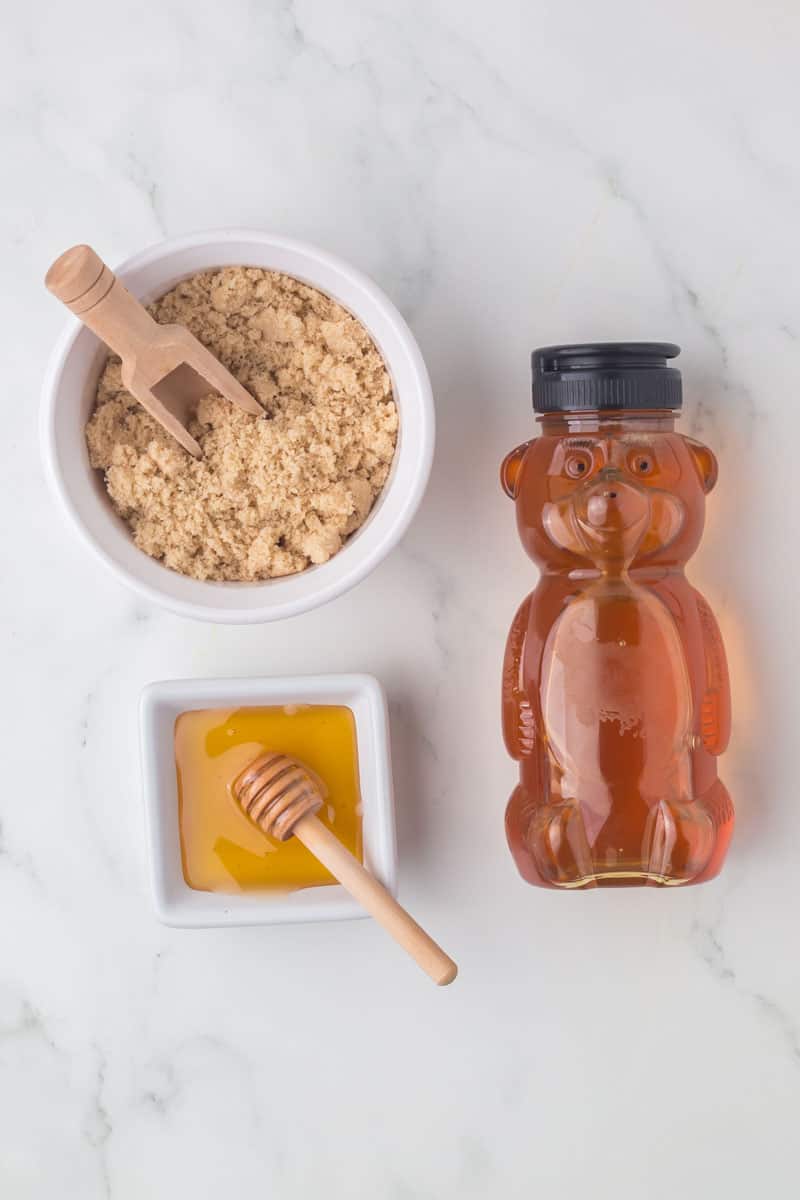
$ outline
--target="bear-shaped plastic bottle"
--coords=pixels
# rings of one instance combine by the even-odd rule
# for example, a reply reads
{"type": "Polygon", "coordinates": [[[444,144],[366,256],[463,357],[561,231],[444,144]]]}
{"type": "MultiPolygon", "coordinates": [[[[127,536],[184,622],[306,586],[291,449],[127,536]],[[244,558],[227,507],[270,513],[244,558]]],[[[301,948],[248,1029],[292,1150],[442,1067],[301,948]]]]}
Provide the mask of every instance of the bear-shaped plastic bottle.
{"type": "Polygon", "coordinates": [[[518,609],[508,638],[503,675],[503,728],[508,751],[520,763],[520,781],[507,806],[506,825],[509,844],[522,876],[533,885],[563,888],[697,883],[715,876],[722,864],[733,828],[733,804],[717,773],[717,757],[726,749],[730,727],[729,673],[718,625],[707,603],[685,578],[684,566],[697,547],[703,530],[705,497],[717,480],[717,462],[709,448],[674,431],[675,417],[681,406],[681,376],[667,361],[680,353],[675,344],[616,343],[544,348],[533,353],[533,397],[542,435],[510,452],[502,466],[502,485],[515,502],[520,538],[541,572],[538,585],[518,609]]]}

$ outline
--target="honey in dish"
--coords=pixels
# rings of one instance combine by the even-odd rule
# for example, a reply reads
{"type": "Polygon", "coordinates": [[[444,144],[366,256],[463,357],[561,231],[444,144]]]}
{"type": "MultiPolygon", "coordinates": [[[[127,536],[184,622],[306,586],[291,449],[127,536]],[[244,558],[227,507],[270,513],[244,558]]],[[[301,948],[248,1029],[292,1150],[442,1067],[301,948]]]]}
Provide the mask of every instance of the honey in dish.
{"type": "Polygon", "coordinates": [[[230,793],[233,781],[252,760],[267,749],[295,757],[319,777],[326,802],[317,816],[358,859],[362,857],[361,814],[355,722],[351,709],[341,706],[305,705],[280,707],[250,707],[233,710],[202,710],[186,712],[177,717],[175,728],[175,754],[178,785],[180,842],[184,878],[191,889],[230,893],[271,889],[286,891],[336,882],[296,837],[281,844],[265,836],[243,813],[230,793]]]}

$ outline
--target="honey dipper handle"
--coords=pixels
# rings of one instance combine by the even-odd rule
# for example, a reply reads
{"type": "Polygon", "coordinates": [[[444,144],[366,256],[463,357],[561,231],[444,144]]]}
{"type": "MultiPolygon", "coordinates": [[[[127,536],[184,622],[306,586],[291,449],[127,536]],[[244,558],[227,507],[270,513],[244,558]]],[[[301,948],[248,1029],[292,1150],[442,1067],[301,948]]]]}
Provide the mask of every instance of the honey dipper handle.
{"type": "Polygon", "coordinates": [[[45,278],[46,287],[109,347],[124,360],[134,360],[141,349],[152,344],[158,325],[139,302],[126,289],[90,246],[77,245],[63,253],[50,267],[45,278]]]}
{"type": "Polygon", "coordinates": [[[455,979],[458,966],[417,923],[374,876],[369,873],[315,815],[310,814],[301,818],[293,827],[292,832],[341,883],[350,893],[417,962],[437,985],[447,985],[455,979]]]}

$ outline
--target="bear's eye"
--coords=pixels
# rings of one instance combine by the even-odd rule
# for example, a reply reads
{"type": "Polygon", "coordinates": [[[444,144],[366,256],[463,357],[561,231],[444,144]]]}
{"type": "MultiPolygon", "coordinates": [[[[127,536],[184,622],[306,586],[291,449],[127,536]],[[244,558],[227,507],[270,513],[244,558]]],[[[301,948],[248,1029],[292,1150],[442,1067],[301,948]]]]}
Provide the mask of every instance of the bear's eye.
{"type": "Polygon", "coordinates": [[[644,451],[638,451],[631,455],[629,461],[630,468],[634,474],[645,476],[651,474],[654,468],[654,460],[652,455],[644,451]]]}
{"type": "Polygon", "coordinates": [[[569,453],[565,461],[565,473],[573,479],[577,479],[588,476],[592,469],[593,461],[592,455],[587,451],[581,450],[577,450],[569,453]]]}

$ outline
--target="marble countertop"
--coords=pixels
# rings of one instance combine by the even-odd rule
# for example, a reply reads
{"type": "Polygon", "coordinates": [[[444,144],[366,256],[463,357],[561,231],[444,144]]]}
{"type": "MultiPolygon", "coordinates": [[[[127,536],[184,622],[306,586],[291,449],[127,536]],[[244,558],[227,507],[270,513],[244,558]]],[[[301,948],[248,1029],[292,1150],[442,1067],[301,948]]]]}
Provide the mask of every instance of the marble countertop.
{"type": "Polygon", "coordinates": [[[799,434],[798,11],[785,1],[678,0],[662,10],[628,1],[349,0],[210,4],[32,0],[7,14],[2,57],[4,379],[2,633],[4,770],[0,809],[0,1193],[11,1200],[206,1197],[529,1197],[553,1188],[563,1200],[794,1195],[800,1062],[798,699],[796,447],[799,434]],[[258,227],[327,246],[374,277],[406,314],[430,367],[439,424],[436,460],[427,497],[405,541],[363,585],[319,611],[273,626],[230,628],[191,623],[139,602],[90,557],[58,517],[38,465],[37,416],[39,377],[64,316],[41,284],[46,265],[68,244],[90,239],[111,263],[165,236],[223,224],[258,227]],[[515,608],[535,580],[496,477],[503,453],[531,433],[528,354],[536,344],[602,338],[672,339],[682,344],[687,430],[710,441],[722,463],[704,542],[689,572],[714,605],[731,655],[735,733],[721,770],[738,807],[738,833],[721,879],[697,889],[560,895],[525,886],[503,842],[503,810],[516,773],[501,744],[497,695],[504,639],[515,608]],[[164,677],[352,670],[374,672],[390,695],[403,900],[460,960],[459,982],[437,991],[368,923],[178,932],[155,923],[147,890],[135,710],[143,684],[164,677]]]}

